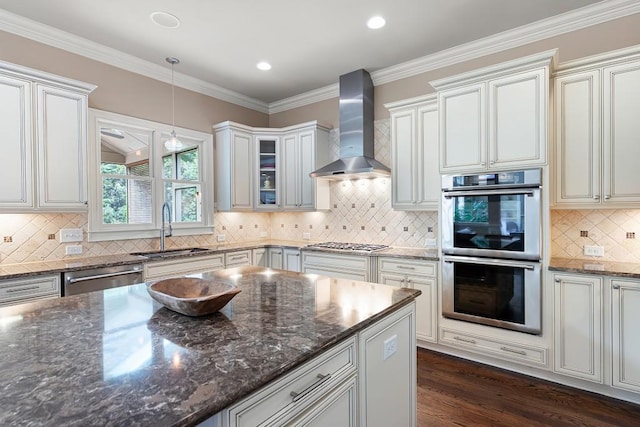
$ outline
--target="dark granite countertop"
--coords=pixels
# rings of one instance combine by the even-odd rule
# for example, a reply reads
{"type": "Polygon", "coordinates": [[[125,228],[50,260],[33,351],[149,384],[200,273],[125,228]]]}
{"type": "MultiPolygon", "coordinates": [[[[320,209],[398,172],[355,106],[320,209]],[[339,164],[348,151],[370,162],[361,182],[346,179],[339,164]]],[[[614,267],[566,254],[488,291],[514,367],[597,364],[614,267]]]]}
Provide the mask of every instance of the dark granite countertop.
{"type": "Polygon", "coordinates": [[[549,265],[549,271],[562,271],[566,272],[590,274],[619,277],[640,278],[640,264],[636,263],[590,260],[566,258],[551,258],[549,265]]]}
{"type": "Polygon", "coordinates": [[[437,249],[417,248],[395,248],[391,247],[386,249],[371,252],[347,250],[342,250],[327,248],[312,248],[302,247],[301,249],[306,251],[327,252],[327,253],[351,255],[369,257],[388,257],[409,258],[438,261],[439,260],[438,251],[437,249]]]}
{"type": "MultiPolygon", "coordinates": [[[[202,246],[206,251],[171,256],[166,258],[149,258],[127,254],[117,254],[97,257],[71,258],[63,260],[0,265],[0,279],[11,279],[48,274],[53,274],[94,268],[143,263],[165,261],[169,259],[204,256],[233,251],[276,247],[311,250],[318,250],[335,253],[345,253],[344,251],[338,251],[330,249],[309,249],[305,248],[309,241],[296,241],[265,239],[255,241],[231,243],[209,246],[202,246]]],[[[390,248],[385,250],[371,253],[356,252],[350,251],[346,253],[364,256],[386,256],[438,260],[437,249],[405,248],[390,248]]]]}
{"type": "Polygon", "coordinates": [[[2,382],[0,397],[0,425],[23,426],[63,425],[68,426],[116,425],[139,426],[176,426],[195,425],[372,323],[407,304],[419,295],[419,291],[363,282],[252,267],[242,267],[207,273],[199,276],[236,284],[243,290],[221,311],[209,316],[194,318],[183,316],[160,306],[149,297],[145,283],[47,301],[0,308],[0,375],[2,382]]]}

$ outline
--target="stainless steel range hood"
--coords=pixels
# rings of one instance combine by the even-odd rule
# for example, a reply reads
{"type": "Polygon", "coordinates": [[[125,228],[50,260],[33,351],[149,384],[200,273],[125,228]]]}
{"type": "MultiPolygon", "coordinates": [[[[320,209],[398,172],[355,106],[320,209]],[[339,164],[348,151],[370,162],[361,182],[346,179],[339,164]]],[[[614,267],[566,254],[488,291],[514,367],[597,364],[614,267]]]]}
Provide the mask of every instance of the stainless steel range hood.
{"type": "Polygon", "coordinates": [[[333,162],[311,173],[310,177],[334,180],[385,177],[390,175],[390,168],[374,159],[373,84],[368,72],[362,69],[340,76],[339,83],[340,98],[339,102],[340,136],[340,159],[333,162]]]}

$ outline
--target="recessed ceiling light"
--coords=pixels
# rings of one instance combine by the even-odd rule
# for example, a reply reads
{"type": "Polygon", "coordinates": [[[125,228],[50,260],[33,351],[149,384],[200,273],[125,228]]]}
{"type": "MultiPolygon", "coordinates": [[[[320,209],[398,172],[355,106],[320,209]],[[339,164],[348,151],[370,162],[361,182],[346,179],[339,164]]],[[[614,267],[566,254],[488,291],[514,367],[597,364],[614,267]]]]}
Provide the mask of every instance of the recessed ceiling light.
{"type": "Polygon", "coordinates": [[[368,28],[373,29],[377,29],[381,28],[385,26],[386,22],[384,18],[380,16],[375,16],[370,18],[367,22],[367,24],[368,28]]]}
{"type": "Polygon", "coordinates": [[[156,24],[162,27],[167,28],[176,28],[180,26],[180,20],[175,16],[167,12],[157,11],[150,14],[150,19],[156,24]]]}
{"type": "Polygon", "coordinates": [[[269,70],[272,68],[270,64],[267,62],[263,61],[261,62],[260,62],[255,66],[259,69],[265,71],[269,70]]]}

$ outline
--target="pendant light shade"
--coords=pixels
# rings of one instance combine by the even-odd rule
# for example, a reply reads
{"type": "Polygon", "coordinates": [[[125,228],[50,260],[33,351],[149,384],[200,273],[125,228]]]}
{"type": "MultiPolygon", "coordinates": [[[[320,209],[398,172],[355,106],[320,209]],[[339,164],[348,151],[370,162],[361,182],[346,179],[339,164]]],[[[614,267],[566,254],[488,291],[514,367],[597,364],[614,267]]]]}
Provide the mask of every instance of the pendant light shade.
{"type": "Polygon", "coordinates": [[[172,98],[172,125],[173,129],[170,134],[170,138],[165,142],[165,148],[170,151],[176,151],[183,147],[183,143],[178,139],[175,130],[175,96],[174,73],[174,65],[181,63],[177,58],[173,57],[167,57],[166,61],[171,64],[171,76],[172,98]]]}

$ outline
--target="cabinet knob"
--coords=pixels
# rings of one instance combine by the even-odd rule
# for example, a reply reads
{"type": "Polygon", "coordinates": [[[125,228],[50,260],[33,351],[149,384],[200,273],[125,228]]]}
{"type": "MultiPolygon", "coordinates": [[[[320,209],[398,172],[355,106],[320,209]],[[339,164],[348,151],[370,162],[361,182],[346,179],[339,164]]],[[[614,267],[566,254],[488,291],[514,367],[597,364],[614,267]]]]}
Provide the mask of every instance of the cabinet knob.
{"type": "Polygon", "coordinates": [[[594,201],[595,200],[599,200],[600,199],[600,195],[597,195],[597,194],[593,196],[594,201]]]}
{"type": "Polygon", "coordinates": [[[555,281],[555,283],[561,283],[561,279],[556,278],[555,281]]]}
{"type": "Polygon", "coordinates": [[[495,163],[496,162],[492,160],[491,162],[490,160],[490,165],[494,165],[495,163]]]}
{"type": "Polygon", "coordinates": [[[612,287],[614,290],[618,290],[620,289],[620,285],[616,284],[613,284],[612,287]]]}
{"type": "Polygon", "coordinates": [[[608,200],[612,197],[609,195],[605,195],[604,199],[607,200],[608,200]]]}

